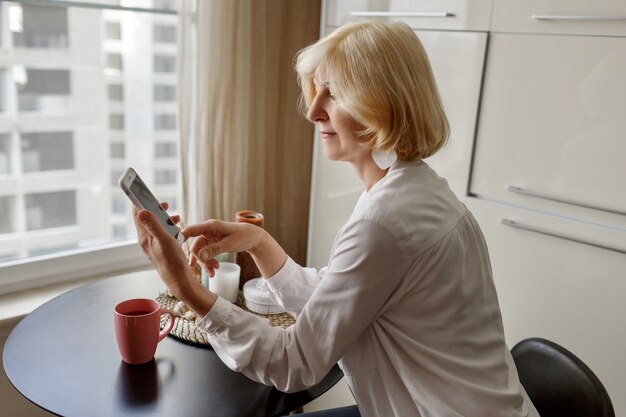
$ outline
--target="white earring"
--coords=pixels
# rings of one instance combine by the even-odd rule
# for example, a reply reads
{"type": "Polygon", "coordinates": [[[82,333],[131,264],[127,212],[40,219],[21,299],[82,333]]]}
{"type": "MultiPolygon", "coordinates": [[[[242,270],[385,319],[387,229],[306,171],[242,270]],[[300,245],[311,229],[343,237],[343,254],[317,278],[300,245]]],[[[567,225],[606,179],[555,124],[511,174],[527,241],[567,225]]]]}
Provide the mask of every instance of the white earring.
{"type": "Polygon", "coordinates": [[[381,151],[375,150],[371,152],[371,154],[374,161],[379,168],[383,170],[388,169],[397,159],[397,155],[394,150],[386,151],[381,151]]]}

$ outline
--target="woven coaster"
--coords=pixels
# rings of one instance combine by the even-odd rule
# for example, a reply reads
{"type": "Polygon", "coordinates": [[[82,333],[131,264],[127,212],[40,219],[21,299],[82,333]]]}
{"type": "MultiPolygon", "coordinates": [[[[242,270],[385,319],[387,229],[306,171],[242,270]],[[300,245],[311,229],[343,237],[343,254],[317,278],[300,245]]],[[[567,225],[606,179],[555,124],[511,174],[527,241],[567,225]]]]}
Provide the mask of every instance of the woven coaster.
{"type": "MultiPolygon", "coordinates": [[[[176,316],[172,330],[170,335],[181,340],[195,344],[210,346],[207,333],[200,329],[195,324],[195,320],[189,320],[183,317],[176,316]]],[[[242,291],[240,290],[237,301],[235,304],[244,310],[261,317],[268,319],[269,325],[273,327],[278,327],[287,328],[295,323],[295,319],[287,313],[273,314],[260,314],[253,312],[246,308],[242,291]]],[[[162,307],[172,310],[179,301],[176,297],[163,294],[158,296],[156,300],[159,302],[162,307]]],[[[161,329],[167,325],[168,316],[164,315],[161,318],[161,329]]]]}

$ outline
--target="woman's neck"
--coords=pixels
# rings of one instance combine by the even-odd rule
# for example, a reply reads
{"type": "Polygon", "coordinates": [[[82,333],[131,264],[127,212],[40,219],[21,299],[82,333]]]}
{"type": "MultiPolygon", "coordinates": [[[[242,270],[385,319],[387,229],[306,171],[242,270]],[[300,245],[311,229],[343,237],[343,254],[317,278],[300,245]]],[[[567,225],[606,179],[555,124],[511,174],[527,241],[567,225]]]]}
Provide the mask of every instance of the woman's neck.
{"type": "Polygon", "coordinates": [[[352,164],[357,174],[361,180],[365,187],[365,190],[368,191],[379,181],[388,173],[388,169],[382,169],[378,167],[378,166],[371,157],[365,160],[358,164],[352,164]]]}

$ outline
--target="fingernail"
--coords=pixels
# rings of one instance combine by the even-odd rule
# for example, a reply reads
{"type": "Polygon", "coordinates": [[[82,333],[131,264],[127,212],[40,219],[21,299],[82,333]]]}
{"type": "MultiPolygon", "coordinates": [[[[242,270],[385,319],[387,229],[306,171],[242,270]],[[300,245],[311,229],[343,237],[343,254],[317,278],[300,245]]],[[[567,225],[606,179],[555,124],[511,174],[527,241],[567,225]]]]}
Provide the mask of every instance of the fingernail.
{"type": "Polygon", "coordinates": [[[200,259],[204,262],[208,261],[210,258],[208,251],[203,249],[203,250],[200,251],[198,255],[200,259]]]}

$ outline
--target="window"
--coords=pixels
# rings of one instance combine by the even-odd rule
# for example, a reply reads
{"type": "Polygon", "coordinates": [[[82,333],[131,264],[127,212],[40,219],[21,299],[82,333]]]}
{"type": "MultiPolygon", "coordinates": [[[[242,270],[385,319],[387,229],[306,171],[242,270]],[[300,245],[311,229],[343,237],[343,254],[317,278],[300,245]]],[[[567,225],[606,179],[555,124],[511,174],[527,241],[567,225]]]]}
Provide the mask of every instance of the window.
{"type": "Polygon", "coordinates": [[[0,134],[0,175],[9,174],[11,173],[11,136],[8,134],[0,134]]]}
{"type": "Polygon", "coordinates": [[[156,114],[154,118],[154,122],[155,130],[176,130],[176,114],[156,114]]]}
{"type": "Polygon", "coordinates": [[[109,39],[116,40],[120,40],[122,39],[121,24],[120,22],[114,22],[108,21],[110,22],[106,22],[106,37],[109,39]]]}
{"type": "Polygon", "coordinates": [[[106,68],[118,71],[120,71],[124,69],[122,55],[118,53],[108,53],[106,57],[106,68]]]}
{"type": "Polygon", "coordinates": [[[155,145],[155,158],[172,158],[177,156],[178,151],[178,147],[177,143],[167,142],[156,142],[155,145]]]}
{"type": "Polygon", "coordinates": [[[154,38],[154,42],[159,43],[176,43],[176,26],[170,25],[155,25],[153,34],[154,38]]]}
{"type": "Polygon", "coordinates": [[[155,185],[163,185],[176,184],[177,180],[177,174],[176,170],[170,169],[165,170],[159,170],[155,171],[155,185]]]}
{"type": "Polygon", "coordinates": [[[123,85],[119,84],[109,84],[108,87],[108,99],[111,101],[123,101],[124,99],[124,89],[123,85]]]}
{"type": "MultiPolygon", "coordinates": [[[[7,89],[5,86],[6,81],[7,83],[6,70],[2,68],[0,68],[0,69],[0,112],[5,112],[6,110],[6,101],[7,89]]],[[[0,29],[1,31],[1,26],[0,29]]]]}
{"type": "Polygon", "coordinates": [[[158,102],[172,102],[176,101],[176,87],[169,85],[154,85],[154,100],[158,102]]]}
{"type": "Polygon", "coordinates": [[[69,48],[67,9],[56,7],[28,5],[14,4],[10,4],[8,9],[9,19],[9,26],[13,36],[13,43],[15,47],[26,48],[69,48]]]}
{"type": "Polygon", "coordinates": [[[176,73],[176,62],[175,57],[167,55],[154,55],[154,72],[159,73],[176,73]]]}
{"type": "Polygon", "coordinates": [[[26,210],[27,230],[33,230],[53,228],[75,225],[77,223],[76,208],[76,191],[72,190],[68,191],[61,191],[42,193],[26,194],[26,210]]]}
{"type": "Polygon", "coordinates": [[[123,114],[110,114],[109,117],[109,128],[112,130],[124,130],[125,126],[125,115],[123,114]]]}
{"type": "Polygon", "coordinates": [[[20,111],[54,112],[70,110],[71,97],[70,76],[70,70],[42,69],[26,69],[20,66],[15,66],[13,73],[13,77],[17,85],[18,99],[18,107],[20,111]]]}
{"type": "Polygon", "coordinates": [[[0,234],[12,233],[16,232],[15,211],[16,200],[14,196],[0,196],[0,213],[3,213],[0,217],[0,234]]]}
{"type": "Polygon", "coordinates": [[[73,132],[45,132],[43,133],[21,133],[21,142],[22,168],[25,173],[32,172],[70,169],[74,169],[74,155],[73,132]]]}
{"type": "Polygon", "coordinates": [[[125,196],[117,195],[112,198],[112,204],[111,209],[112,213],[119,214],[126,214],[130,212],[130,202],[125,196]]]}
{"type": "Polygon", "coordinates": [[[118,179],[127,164],[135,167],[157,196],[165,195],[176,197],[178,190],[178,173],[169,154],[176,147],[169,145],[155,147],[156,143],[176,143],[176,33],[177,25],[176,0],[124,2],[98,0],[74,2],[39,0],[0,3],[0,175],[0,294],[59,281],[147,266],[148,262],[137,247],[130,202],[118,186],[118,179]],[[134,8],[145,6],[153,8],[148,14],[134,8]],[[158,171],[174,171],[167,174],[154,175],[158,171]]]}
{"type": "Polygon", "coordinates": [[[120,143],[114,142],[110,144],[110,154],[111,158],[118,159],[123,159],[125,156],[125,147],[124,143],[120,143]]]}

